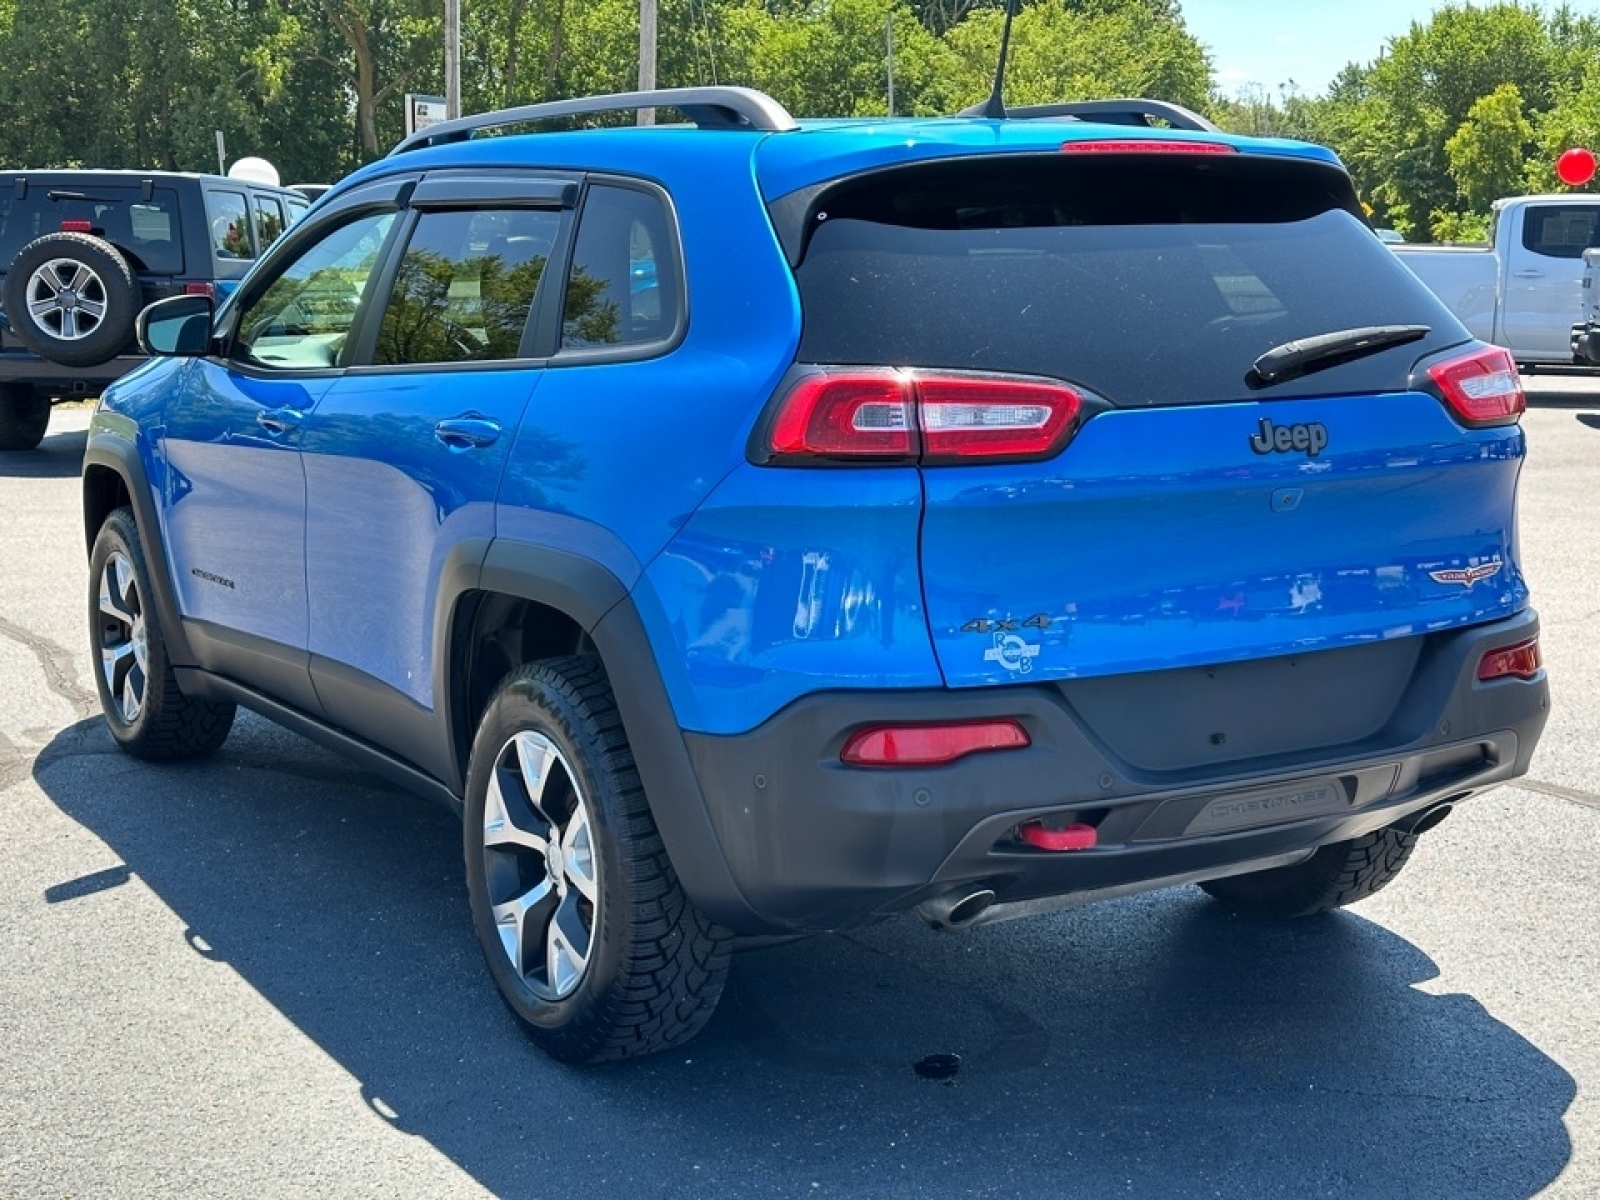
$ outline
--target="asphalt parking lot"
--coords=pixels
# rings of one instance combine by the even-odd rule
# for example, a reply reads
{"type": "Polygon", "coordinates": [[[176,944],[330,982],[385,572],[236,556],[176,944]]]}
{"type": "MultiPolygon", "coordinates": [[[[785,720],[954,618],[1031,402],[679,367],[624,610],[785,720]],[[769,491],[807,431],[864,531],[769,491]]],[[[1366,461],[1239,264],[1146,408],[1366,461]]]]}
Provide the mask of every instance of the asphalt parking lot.
{"type": "Polygon", "coordinates": [[[540,1057],[499,1006],[471,935],[454,819],[247,714],[220,755],[199,765],[153,768],[118,754],[98,720],[85,625],[87,571],[76,487],[87,411],[59,409],[40,452],[0,456],[0,968],[0,1197],[128,1196],[901,1197],[1596,1197],[1600,1188],[1600,384],[1536,378],[1519,523],[1552,677],[1553,713],[1528,781],[1475,800],[1423,839],[1407,872],[1388,890],[1347,912],[1287,926],[1233,919],[1189,888],[948,936],[911,920],[742,954],[713,1024],[685,1050],[607,1069],[574,1072],[540,1057]],[[953,1079],[922,1079],[912,1067],[930,1053],[961,1056],[953,1079]]]}

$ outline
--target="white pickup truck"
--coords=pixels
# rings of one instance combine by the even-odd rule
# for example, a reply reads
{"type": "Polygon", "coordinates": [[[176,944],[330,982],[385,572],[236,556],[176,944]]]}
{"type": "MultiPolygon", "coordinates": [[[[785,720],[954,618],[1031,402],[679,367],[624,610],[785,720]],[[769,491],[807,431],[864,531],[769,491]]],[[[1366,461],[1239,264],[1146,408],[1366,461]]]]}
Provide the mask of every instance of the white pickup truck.
{"type": "Polygon", "coordinates": [[[1574,353],[1574,326],[1587,319],[1583,302],[1584,250],[1600,246],[1600,195],[1575,193],[1508,198],[1495,202],[1489,246],[1467,247],[1396,244],[1391,249],[1462,321],[1475,337],[1505,347],[1522,366],[1593,365],[1574,353]]]}

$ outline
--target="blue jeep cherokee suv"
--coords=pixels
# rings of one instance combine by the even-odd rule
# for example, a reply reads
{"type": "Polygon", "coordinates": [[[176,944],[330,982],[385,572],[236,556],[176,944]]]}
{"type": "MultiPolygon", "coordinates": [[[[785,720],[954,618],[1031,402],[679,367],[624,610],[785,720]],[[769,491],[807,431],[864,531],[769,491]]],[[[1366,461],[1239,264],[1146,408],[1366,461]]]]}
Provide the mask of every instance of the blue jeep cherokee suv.
{"type": "Polygon", "coordinates": [[[109,390],[92,424],[84,472],[91,625],[107,722],[129,753],[158,760],[216,751],[241,703],[461,810],[472,919],[498,990],[543,1048],[568,1062],[612,1059],[682,1043],[709,1018],[736,940],[839,929],[911,909],[947,929],[1191,881],[1237,908],[1289,917],[1369,896],[1402,869],[1417,836],[1466,797],[1524,773],[1546,716],[1547,688],[1514,529],[1524,395],[1507,354],[1477,342],[1370,231],[1346,173],[1324,148],[1222,135],[1190,113],[1144,101],[1065,105],[992,118],[797,122],[761,93],[718,87],[561,102],[433,126],[341,184],[266,255],[227,302],[180,296],[147,309],[140,330],[156,359],[109,390]],[[641,107],[676,107],[684,126],[515,133],[530,121],[641,107]]]}

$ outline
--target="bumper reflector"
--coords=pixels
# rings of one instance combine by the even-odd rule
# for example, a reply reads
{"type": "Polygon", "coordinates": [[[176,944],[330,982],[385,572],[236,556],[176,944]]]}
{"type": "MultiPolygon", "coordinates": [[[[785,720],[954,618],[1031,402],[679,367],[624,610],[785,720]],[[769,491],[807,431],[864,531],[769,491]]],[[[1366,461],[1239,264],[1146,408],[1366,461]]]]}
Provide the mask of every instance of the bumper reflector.
{"type": "Polygon", "coordinates": [[[1040,850],[1053,851],[1070,851],[1092,849],[1097,843],[1097,832],[1095,827],[1081,823],[1075,823],[1061,829],[1048,829],[1039,821],[1028,821],[1018,827],[1018,834],[1022,841],[1040,850]]]}
{"type": "Polygon", "coordinates": [[[1485,653],[1480,662],[1477,673],[1478,681],[1488,681],[1508,677],[1531,679],[1542,667],[1542,658],[1538,637],[1485,653]]]}
{"type": "Polygon", "coordinates": [[[873,726],[859,731],[849,738],[840,754],[841,761],[848,765],[868,767],[941,766],[975,753],[1027,747],[1032,743],[1019,723],[1011,719],[956,723],[873,726]]]}

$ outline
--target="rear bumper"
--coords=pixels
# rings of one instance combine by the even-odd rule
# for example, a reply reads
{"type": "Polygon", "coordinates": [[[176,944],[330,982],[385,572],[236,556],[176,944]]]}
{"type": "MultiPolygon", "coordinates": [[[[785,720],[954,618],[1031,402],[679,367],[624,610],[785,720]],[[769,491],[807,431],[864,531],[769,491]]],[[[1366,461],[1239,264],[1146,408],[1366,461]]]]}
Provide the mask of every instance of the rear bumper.
{"type": "Polygon", "coordinates": [[[1479,683],[1475,671],[1483,653],[1536,635],[1538,620],[1530,610],[1511,619],[1430,638],[1394,710],[1373,734],[1340,745],[1177,771],[1137,769],[1096,737],[1060,688],[1049,686],[819,694],[796,702],[750,733],[731,737],[685,734],[693,769],[736,894],[694,895],[703,908],[741,934],[842,928],[974,886],[994,891],[998,904],[1062,903],[1224,875],[1295,859],[1324,844],[1355,837],[1525,773],[1548,712],[1546,676],[1479,683]],[[848,735],[865,724],[1015,716],[1033,739],[1028,749],[978,755],[933,770],[845,768],[837,756],[848,735]],[[1090,851],[1039,851],[1015,839],[1018,823],[1039,818],[1096,825],[1099,843],[1090,851]]]}
{"type": "Polygon", "coordinates": [[[49,361],[25,350],[8,347],[0,350],[0,384],[14,384],[28,386],[56,398],[69,399],[100,396],[107,386],[146,361],[145,357],[138,355],[121,355],[107,362],[89,367],[71,367],[49,361]]]}

